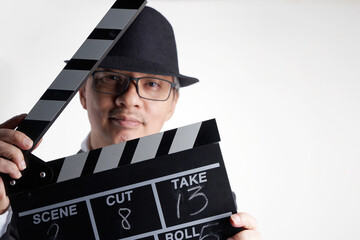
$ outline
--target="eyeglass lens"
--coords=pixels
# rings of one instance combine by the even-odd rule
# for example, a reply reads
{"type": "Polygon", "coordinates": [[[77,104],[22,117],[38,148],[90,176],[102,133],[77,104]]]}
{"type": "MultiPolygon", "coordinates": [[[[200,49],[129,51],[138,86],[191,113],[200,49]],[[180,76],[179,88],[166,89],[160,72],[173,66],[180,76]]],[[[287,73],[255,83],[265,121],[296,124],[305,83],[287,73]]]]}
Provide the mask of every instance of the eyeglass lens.
{"type": "Polygon", "coordinates": [[[124,93],[127,90],[130,80],[134,80],[138,83],[136,85],[139,96],[146,99],[155,100],[165,100],[169,97],[172,87],[171,82],[161,79],[148,77],[136,78],[132,79],[128,76],[123,74],[111,72],[94,72],[94,85],[95,89],[99,92],[110,94],[115,94],[119,95],[124,93]]]}

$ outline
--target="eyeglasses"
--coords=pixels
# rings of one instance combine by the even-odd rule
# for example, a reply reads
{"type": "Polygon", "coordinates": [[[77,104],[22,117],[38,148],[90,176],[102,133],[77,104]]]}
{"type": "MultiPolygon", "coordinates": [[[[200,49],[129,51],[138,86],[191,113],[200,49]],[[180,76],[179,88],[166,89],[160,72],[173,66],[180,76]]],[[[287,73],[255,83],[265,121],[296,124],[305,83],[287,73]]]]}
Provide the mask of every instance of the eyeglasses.
{"type": "Polygon", "coordinates": [[[173,82],[164,79],[149,77],[143,77],[137,78],[125,75],[121,73],[106,71],[96,71],[92,73],[93,77],[93,86],[94,90],[100,93],[107,94],[117,95],[121,95],[126,92],[129,86],[130,81],[136,81],[136,89],[138,96],[144,99],[156,101],[166,101],[169,97],[172,89],[177,88],[177,84],[173,82]]]}

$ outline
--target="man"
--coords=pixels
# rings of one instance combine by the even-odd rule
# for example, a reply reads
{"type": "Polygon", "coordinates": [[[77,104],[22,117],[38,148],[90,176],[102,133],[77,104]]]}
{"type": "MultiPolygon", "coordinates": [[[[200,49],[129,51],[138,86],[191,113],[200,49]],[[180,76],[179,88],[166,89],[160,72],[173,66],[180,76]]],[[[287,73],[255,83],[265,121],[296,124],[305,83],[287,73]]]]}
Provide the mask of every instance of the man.
{"type": "MultiPolygon", "coordinates": [[[[141,137],[159,132],[165,122],[170,119],[174,112],[179,96],[179,88],[196,83],[197,79],[180,74],[178,69],[177,54],[174,36],[171,25],[162,15],[152,8],[146,7],[136,19],[123,36],[80,90],[80,100],[83,108],[87,110],[91,127],[91,131],[82,144],[81,150],[86,151],[141,137]]],[[[17,179],[21,177],[21,171],[26,168],[21,149],[26,150],[32,148],[32,141],[22,133],[13,130],[26,115],[19,115],[0,125],[0,172],[7,173],[13,178],[17,179]]],[[[12,215],[9,200],[5,193],[3,182],[0,178],[0,229],[1,239],[17,239],[16,229],[9,224],[12,215]]],[[[231,216],[230,220],[232,225],[236,227],[243,227],[245,230],[235,235],[232,239],[259,239],[260,237],[256,229],[257,222],[249,215],[245,213],[239,213],[231,216]]]]}

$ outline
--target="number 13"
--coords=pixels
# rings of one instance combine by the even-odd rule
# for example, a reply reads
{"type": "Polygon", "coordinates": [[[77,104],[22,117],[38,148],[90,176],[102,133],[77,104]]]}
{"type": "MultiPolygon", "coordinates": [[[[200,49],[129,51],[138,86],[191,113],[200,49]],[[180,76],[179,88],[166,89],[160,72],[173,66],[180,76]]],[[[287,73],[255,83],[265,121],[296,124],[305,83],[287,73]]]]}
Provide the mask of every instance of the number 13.
{"type": "MultiPolygon", "coordinates": [[[[194,191],[194,192],[188,199],[188,201],[191,201],[192,199],[200,197],[204,199],[205,201],[204,205],[197,211],[190,214],[192,216],[199,214],[201,212],[207,207],[208,203],[208,199],[204,193],[200,192],[200,191],[202,188],[203,187],[199,185],[199,186],[194,187],[187,190],[187,192],[191,192],[194,191]]],[[[178,196],[177,205],[177,218],[180,219],[180,208],[181,192],[178,196]]]]}

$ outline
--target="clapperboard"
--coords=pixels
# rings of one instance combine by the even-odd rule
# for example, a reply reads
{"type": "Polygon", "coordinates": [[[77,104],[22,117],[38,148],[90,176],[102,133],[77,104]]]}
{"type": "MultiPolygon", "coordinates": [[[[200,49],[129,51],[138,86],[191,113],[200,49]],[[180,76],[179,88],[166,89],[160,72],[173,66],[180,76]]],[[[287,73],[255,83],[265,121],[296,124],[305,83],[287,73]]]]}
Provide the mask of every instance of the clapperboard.
{"type": "MultiPolygon", "coordinates": [[[[28,166],[21,179],[16,180],[4,175],[5,186],[10,199],[19,234],[21,239],[143,239],[168,240],[197,239],[201,240],[226,239],[242,229],[231,228],[229,216],[236,211],[234,201],[228,180],[219,145],[220,139],[215,119],[212,119],[175,129],[86,152],[46,162],[33,155],[30,151],[25,151],[24,155],[28,166]]],[[[34,145],[38,142],[75,94],[83,83],[91,74],[143,8],[147,2],[131,0],[132,1],[116,1],[115,3],[36,104],[18,128],[34,140],[34,145]]]]}

